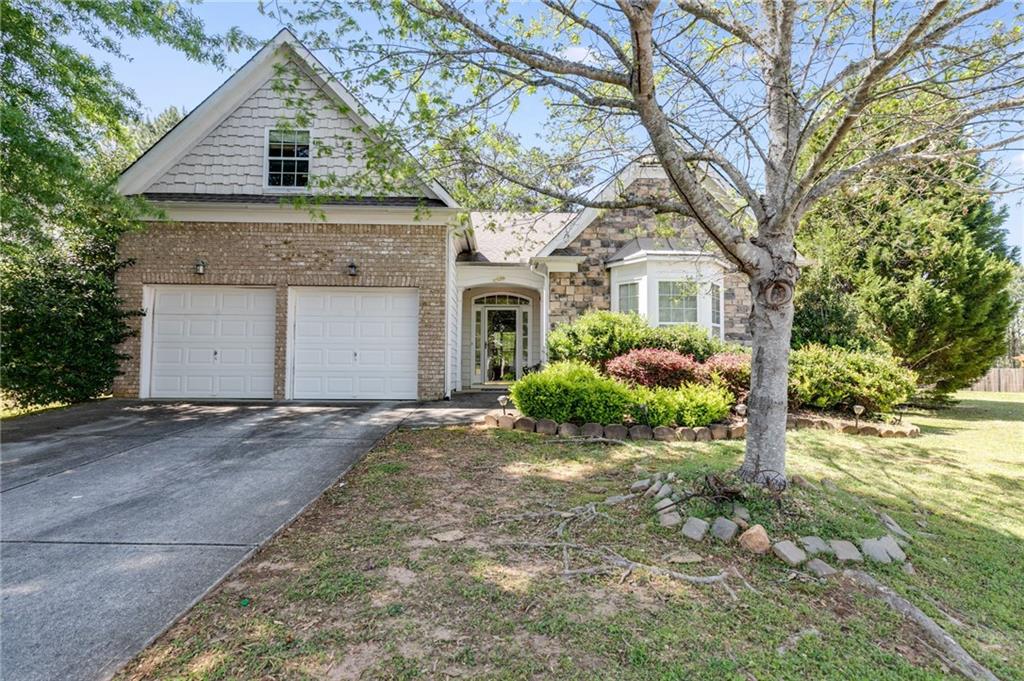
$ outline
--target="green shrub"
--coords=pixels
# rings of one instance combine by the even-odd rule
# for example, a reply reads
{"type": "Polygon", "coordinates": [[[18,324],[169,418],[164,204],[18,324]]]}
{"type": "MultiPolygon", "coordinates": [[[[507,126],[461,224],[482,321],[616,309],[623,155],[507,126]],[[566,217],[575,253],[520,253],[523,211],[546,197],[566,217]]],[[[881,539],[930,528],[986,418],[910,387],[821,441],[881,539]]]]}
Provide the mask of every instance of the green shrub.
{"type": "Polygon", "coordinates": [[[625,354],[636,347],[644,347],[643,342],[650,329],[644,319],[635,314],[622,314],[603,311],[593,311],[584,314],[574,322],[560,325],[548,334],[548,347],[550,361],[561,361],[578,360],[597,366],[603,366],[609,359],[625,354]]]}
{"type": "Polygon", "coordinates": [[[730,349],[727,345],[718,339],[712,337],[704,327],[686,324],[661,327],[648,327],[642,346],[670,350],[685,355],[691,355],[699,362],[704,362],[712,355],[726,351],[730,349]]]}
{"type": "Polygon", "coordinates": [[[671,426],[676,424],[681,404],[678,390],[669,388],[650,388],[641,386],[633,389],[634,401],[629,414],[634,422],[651,426],[671,426]]]}
{"type": "Polygon", "coordinates": [[[686,384],[675,391],[678,402],[676,421],[679,425],[690,427],[698,427],[725,420],[729,415],[734,399],[730,391],[720,383],[716,382],[709,385],[693,384],[686,384]]]}
{"type": "Polygon", "coordinates": [[[868,413],[892,410],[894,406],[910,398],[914,392],[917,377],[913,372],[900,366],[894,357],[882,353],[855,351],[812,344],[790,352],[789,399],[791,408],[805,407],[826,410],[850,411],[854,404],[863,405],[868,413]]]}
{"type": "Polygon", "coordinates": [[[560,422],[595,422],[605,424],[622,422],[634,401],[634,396],[629,387],[613,379],[601,375],[596,368],[580,362],[558,362],[550,365],[543,370],[526,375],[513,385],[510,392],[514,403],[521,413],[532,418],[547,418],[560,422]]]}

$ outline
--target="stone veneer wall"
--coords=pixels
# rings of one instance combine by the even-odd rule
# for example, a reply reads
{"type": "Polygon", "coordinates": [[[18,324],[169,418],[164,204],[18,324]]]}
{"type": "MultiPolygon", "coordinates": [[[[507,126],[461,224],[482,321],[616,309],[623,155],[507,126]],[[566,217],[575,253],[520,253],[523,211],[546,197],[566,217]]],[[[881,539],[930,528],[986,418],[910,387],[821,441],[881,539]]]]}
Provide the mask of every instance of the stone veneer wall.
{"type": "MultiPolygon", "coordinates": [[[[418,391],[420,399],[438,399],[444,395],[445,325],[446,227],[439,225],[385,225],[242,223],[151,223],[146,231],[124,237],[119,254],[135,263],[118,274],[118,287],[127,307],[137,309],[143,305],[143,287],[148,284],[185,284],[251,286],[272,286],[276,288],[276,317],[274,399],[284,399],[286,368],[287,294],[288,286],[402,287],[419,289],[418,391]],[[205,259],[208,264],[206,275],[200,276],[193,273],[196,259],[205,259]],[[359,276],[349,277],[346,267],[351,259],[359,266],[359,276]]],[[[120,349],[130,357],[122,363],[123,374],[114,381],[113,392],[116,397],[139,397],[141,337],[129,338],[120,349]]],[[[141,317],[130,321],[137,332],[141,327],[141,317]]]]}
{"type": "MultiPolygon", "coordinates": [[[[578,272],[550,274],[551,297],[549,318],[551,326],[573,321],[584,312],[592,309],[611,310],[610,272],[603,263],[625,244],[636,237],[664,235],[666,224],[658,221],[650,209],[607,210],[593,222],[568,246],[557,251],[561,254],[585,256],[586,260],[580,264],[578,272]]],[[[738,272],[728,272],[724,282],[724,333],[727,340],[747,343],[750,339],[748,321],[751,299],[745,275],[738,272]]],[[[683,241],[689,249],[707,248],[709,252],[717,252],[717,248],[700,229],[677,217],[671,224],[671,239],[683,241]]],[[[664,180],[639,180],[631,186],[631,194],[642,193],[650,194],[665,190],[664,180]]]]}

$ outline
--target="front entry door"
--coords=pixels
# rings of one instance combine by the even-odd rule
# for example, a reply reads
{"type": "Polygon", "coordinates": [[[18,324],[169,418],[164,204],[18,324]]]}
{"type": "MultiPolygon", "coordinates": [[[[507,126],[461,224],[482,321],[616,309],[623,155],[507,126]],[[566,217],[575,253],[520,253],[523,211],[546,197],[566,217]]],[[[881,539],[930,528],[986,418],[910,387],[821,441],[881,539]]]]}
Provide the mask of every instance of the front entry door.
{"type": "Polygon", "coordinates": [[[518,336],[517,309],[486,309],[486,373],[485,382],[511,382],[517,378],[518,336]]]}

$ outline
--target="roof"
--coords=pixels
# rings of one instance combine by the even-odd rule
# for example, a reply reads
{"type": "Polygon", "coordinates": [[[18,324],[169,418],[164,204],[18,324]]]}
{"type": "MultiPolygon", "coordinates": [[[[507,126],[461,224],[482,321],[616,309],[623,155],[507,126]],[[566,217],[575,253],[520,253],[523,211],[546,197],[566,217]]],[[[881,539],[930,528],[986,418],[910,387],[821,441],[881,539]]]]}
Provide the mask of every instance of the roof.
{"type": "Polygon", "coordinates": [[[609,263],[623,260],[638,253],[656,251],[661,252],[670,251],[679,252],[692,250],[693,246],[678,238],[666,237],[637,237],[625,243],[622,247],[605,261],[609,263]]]}
{"type": "MultiPolygon", "coordinates": [[[[230,115],[262,85],[275,75],[275,66],[282,57],[295,61],[324,92],[347,110],[349,115],[359,123],[366,135],[371,137],[380,124],[305,46],[287,29],[283,29],[237,71],[162,137],[122,173],[118,181],[118,190],[127,195],[145,194],[147,189],[170,168],[230,115]]],[[[430,178],[420,178],[425,198],[451,208],[457,208],[458,204],[439,183],[430,178]]],[[[386,205],[396,205],[396,197],[377,197],[387,201],[386,205]]],[[[244,198],[234,195],[232,201],[245,202],[244,198]]]]}
{"type": "Polygon", "coordinates": [[[482,262],[523,263],[538,255],[540,250],[577,215],[576,213],[554,212],[540,213],[494,212],[472,212],[470,218],[476,245],[475,250],[460,255],[460,261],[482,262]]]}
{"type": "Polygon", "coordinates": [[[304,194],[242,194],[208,193],[146,192],[141,195],[148,200],[155,202],[173,202],[271,204],[286,203],[295,198],[308,199],[312,205],[347,206],[367,206],[442,207],[446,205],[439,199],[411,197],[349,197],[311,196],[304,194]]]}

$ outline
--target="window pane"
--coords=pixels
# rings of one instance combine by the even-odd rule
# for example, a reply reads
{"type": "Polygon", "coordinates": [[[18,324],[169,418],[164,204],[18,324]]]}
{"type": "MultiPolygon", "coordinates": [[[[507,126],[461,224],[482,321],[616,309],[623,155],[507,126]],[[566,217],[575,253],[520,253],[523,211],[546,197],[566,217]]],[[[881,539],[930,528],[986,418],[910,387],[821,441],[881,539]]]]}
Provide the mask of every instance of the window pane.
{"type": "Polygon", "coordinates": [[[295,185],[298,186],[304,186],[302,187],[308,186],[308,175],[305,173],[300,173],[296,175],[295,185]]]}
{"type": "Polygon", "coordinates": [[[659,324],[697,323],[697,299],[694,289],[694,285],[690,282],[664,281],[659,283],[658,295],[659,313],[659,324]]]}
{"type": "Polygon", "coordinates": [[[712,324],[717,325],[721,324],[721,290],[719,285],[715,284],[711,284],[710,288],[711,306],[712,313],[711,316],[712,324]]]}
{"type": "Polygon", "coordinates": [[[295,175],[291,173],[283,173],[281,179],[281,186],[294,186],[295,180],[295,175]]]}
{"type": "Polygon", "coordinates": [[[639,312],[639,284],[635,282],[619,285],[619,311],[625,313],[634,313],[639,312]]]}

